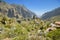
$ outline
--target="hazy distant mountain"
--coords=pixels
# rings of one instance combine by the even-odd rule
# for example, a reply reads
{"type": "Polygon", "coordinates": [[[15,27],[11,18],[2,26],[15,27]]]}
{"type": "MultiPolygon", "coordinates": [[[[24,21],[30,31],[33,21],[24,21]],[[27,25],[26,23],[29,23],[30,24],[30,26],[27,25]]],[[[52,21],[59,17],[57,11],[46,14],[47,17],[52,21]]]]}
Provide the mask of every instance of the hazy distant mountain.
{"type": "Polygon", "coordinates": [[[37,16],[36,15],[24,6],[22,5],[10,4],[8,4],[4,2],[0,2],[0,14],[6,15],[11,18],[13,17],[20,18],[20,17],[27,18],[32,18],[33,16],[37,16]]]}
{"type": "Polygon", "coordinates": [[[55,21],[60,21],[60,14],[59,16],[55,16],[50,18],[50,20],[55,21]]]}
{"type": "Polygon", "coordinates": [[[44,19],[42,20],[47,19],[48,19],[52,17],[60,15],[60,7],[58,8],[57,8],[53,10],[42,15],[41,19],[44,19]]]}

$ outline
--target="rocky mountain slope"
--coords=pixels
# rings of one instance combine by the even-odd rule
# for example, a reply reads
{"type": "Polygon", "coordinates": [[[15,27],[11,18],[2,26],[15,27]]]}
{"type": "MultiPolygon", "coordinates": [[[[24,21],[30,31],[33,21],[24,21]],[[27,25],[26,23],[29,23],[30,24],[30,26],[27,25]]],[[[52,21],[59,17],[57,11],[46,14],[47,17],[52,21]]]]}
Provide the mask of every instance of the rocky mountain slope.
{"type": "Polygon", "coordinates": [[[6,15],[11,18],[13,17],[18,18],[22,18],[20,17],[27,18],[33,18],[31,17],[36,16],[35,13],[32,12],[24,6],[22,5],[9,4],[5,2],[0,2],[0,14],[6,15]]]}
{"type": "Polygon", "coordinates": [[[60,14],[60,7],[58,8],[57,8],[53,10],[42,15],[41,19],[48,19],[55,16],[59,16],[60,14]]]}

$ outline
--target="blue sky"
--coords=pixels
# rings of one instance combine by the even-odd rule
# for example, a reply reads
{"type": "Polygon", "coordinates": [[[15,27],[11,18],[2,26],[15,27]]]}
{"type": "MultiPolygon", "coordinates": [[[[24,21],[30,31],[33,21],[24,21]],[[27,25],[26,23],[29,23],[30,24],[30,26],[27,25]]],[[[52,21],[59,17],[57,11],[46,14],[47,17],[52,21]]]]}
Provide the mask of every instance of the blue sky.
{"type": "Polygon", "coordinates": [[[39,16],[40,16],[44,13],[48,11],[50,11],[56,8],[60,7],[60,0],[4,0],[7,2],[11,4],[20,4],[24,5],[30,10],[37,14],[39,16]]]}

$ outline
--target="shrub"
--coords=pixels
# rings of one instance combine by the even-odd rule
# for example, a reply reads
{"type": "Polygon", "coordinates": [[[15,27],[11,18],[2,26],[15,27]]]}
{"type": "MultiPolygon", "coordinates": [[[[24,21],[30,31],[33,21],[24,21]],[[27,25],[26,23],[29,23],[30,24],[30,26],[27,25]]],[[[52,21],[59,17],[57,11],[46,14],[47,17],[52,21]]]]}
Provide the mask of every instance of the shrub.
{"type": "Polygon", "coordinates": [[[47,36],[51,38],[53,40],[60,40],[60,29],[59,29],[52,31],[47,34],[47,36]]]}

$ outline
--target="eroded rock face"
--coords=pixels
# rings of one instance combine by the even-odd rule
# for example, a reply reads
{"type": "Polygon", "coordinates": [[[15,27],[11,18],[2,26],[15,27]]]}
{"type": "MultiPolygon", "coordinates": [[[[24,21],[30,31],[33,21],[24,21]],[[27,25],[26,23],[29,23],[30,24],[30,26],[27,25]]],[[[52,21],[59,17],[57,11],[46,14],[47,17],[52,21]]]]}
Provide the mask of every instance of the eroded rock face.
{"type": "Polygon", "coordinates": [[[35,14],[25,7],[21,5],[16,5],[14,4],[10,5],[12,4],[2,3],[0,1],[0,13],[6,15],[11,18],[13,17],[18,18],[22,17],[25,18],[32,18],[33,16],[37,16],[35,14]]]}
{"type": "Polygon", "coordinates": [[[8,12],[8,17],[14,17],[14,10],[13,9],[9,9],[8,12]]]}

